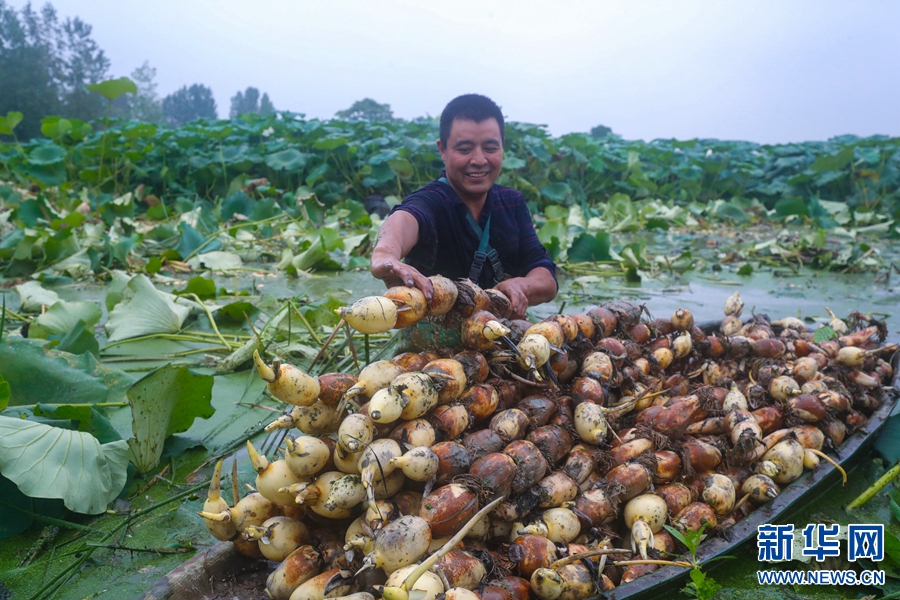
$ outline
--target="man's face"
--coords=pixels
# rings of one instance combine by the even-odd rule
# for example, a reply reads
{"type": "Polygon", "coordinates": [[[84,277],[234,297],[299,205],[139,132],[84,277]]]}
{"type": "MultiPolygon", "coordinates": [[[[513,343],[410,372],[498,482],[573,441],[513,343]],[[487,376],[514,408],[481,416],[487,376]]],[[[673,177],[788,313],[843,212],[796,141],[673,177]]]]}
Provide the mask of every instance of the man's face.
{"type": "Polygon", "coordinates": [[[496,119],[490,118],[477,123],[471,120],[457,119],[453,121],[447,143],[445,148],[439,140],[438,147],[445,165],[447,178],[462,200],[479,201],[483,199],[500,174],[502,166],[503,152],[499,125],[496,119]]]}

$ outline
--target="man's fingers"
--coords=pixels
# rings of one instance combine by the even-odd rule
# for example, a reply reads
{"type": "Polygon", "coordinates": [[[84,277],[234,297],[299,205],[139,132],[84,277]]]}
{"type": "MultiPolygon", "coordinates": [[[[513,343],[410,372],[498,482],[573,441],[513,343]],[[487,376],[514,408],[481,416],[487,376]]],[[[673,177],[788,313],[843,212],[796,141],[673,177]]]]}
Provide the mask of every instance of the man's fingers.
{"type": "Polygon", "coordinates": [[[415,281],[416,287],[422,291],[426,299],[427,304],[430,308],[434,293],[433,285],[430,279],[419,273],[415,281]]]}

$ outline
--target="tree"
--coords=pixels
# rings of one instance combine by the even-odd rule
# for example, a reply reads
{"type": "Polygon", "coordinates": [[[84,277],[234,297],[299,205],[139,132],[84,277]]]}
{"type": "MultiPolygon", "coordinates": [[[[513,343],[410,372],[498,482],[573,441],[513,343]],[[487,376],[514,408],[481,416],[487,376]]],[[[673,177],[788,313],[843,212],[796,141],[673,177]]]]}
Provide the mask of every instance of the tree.
{"type": "Polygon", "coordinates": [[[275,109],[267,94],[264,93],[261,99],[257,88],[250,86],[244,92],[238,91],[231,99],[231,105],[229,115],[232,118],[242,114],[250,113],[263,115],[272,113],[275,109]]]}
{"type": "Polygon", "coordinates": [[[19,138],[26,139],[40,135],[41,119],[50,114],[89,120],[99,117],[105,112],[105,103],[102,98],[85,90],[85,86],[106,79],[110,63],[91,36],[91,27],[78,18],[68,18],[61,23],[54,8],[48,3],[36,12],[29,2],[18,12],[4,1],[0,0],[0,115],[12,110],[23,112],[25,118],[16,130],[19,138]]]}
{"type": "Polygon", "coordinates": [[[104,114],[106,109],[106,103],[102,97],[85,89],[86,85],[98,83],[106,79],[110,64],[104,53],[90,36],[93,27],[76,18],[63,23],[62,30],[64,45],[60,57],[62,65],[60,81],[61,85],[61,99],[64,107],[61,111],[64,116],[89,121],[104,114]]]}
{"type": "Polygon", "coordinates": [[[380,104],[369,98],[364,98],[363,100],[355,101],[348,109],[336,112],[335,116],[342,119],[351,120],[384,121],[389,121],[393,119],[393,114],[389,104],[380,104]]]}
{"type": "Polygon", "coordinates": [[[273,104],[269,98],[268,94],[264,93],[260,101],[259,110],[259,115],[266,115],[274,113],[275,109],[273,104]]]}
{"type": "Polygon", "coordinates": [[[161,103],[156,90],[158,85],[154,82],[157,70],[149,65],[149,61],[145,61],[142,66],[135,69],[130,76],[137,86],[138,90],[137,94],[126,94],[116,99],[113,103],[113,109],[114,115],[156,124],[163,124],[165,120],[161,103]]]}
{"type": "Polygon", "coordinates": [[[210,88],[202,84],[194,84],[189,88],[185,86],[164,98],[161,106],[167,122],[172,126],[177,126],[198,118],[217,118],[216,104],[210,88]]]}
{"type": "Polygon", "coordinates": [[[603,138],[613,134],[611,128],[601,125],[599,125],[592,128],[590,132],[590,135],[595,138],[603,138]]]}

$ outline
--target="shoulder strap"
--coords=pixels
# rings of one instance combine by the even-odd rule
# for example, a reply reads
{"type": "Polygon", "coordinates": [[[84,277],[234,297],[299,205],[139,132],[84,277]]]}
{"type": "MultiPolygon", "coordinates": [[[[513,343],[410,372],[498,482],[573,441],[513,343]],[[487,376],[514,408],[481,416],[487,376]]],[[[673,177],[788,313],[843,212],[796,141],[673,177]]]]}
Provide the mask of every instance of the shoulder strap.
{"type": "MultiPolygon", "coordinates": [[[[493,266],[495,281],[502,281],[505,277],[502,265],[497,252],[490,245],[490,231],[491,215],[488,215],[485,227],[482,231],[482,229],[470,211],[466,209],[466,214],[467,220],[480,240],[479,246],[474,256],[469,275],[470,280],[477,283],[486,260],[489,260],[493,266]]],[[[449,181],[444,177],[440,177],[437,181],[450,187],[449,181]]]]}

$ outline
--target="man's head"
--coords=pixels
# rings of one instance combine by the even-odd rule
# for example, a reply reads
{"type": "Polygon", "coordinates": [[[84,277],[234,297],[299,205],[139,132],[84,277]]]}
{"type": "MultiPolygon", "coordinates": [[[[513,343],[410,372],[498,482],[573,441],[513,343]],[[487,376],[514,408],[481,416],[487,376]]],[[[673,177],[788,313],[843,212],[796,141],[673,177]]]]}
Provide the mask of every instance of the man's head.
{"type": "Polygon", "coordinates": [[[440,123],[440,140],[442,145],[446,147],[452,126],[454,120],[460,119],[469,120],[479,123],[491,118],[496,119],[501,135],[501,142],[505,141],[505,125],[503,115],[499,106],[492,100],[485,96],[477,94],[465,94],[455,98],[448,103],[441,114],[440,123]]]}
{"type": "Polygon", "coordinates": [[[455,98],[447,106],[441,115],[440,138],[437,145],[445,164],[445,172],[448,180],[462,200],[477,203],[483,201],[491,187],[499,176],[502,168],[504,128],[503,116],[496,104],[484,96],[470,94],[455,98]]]}

